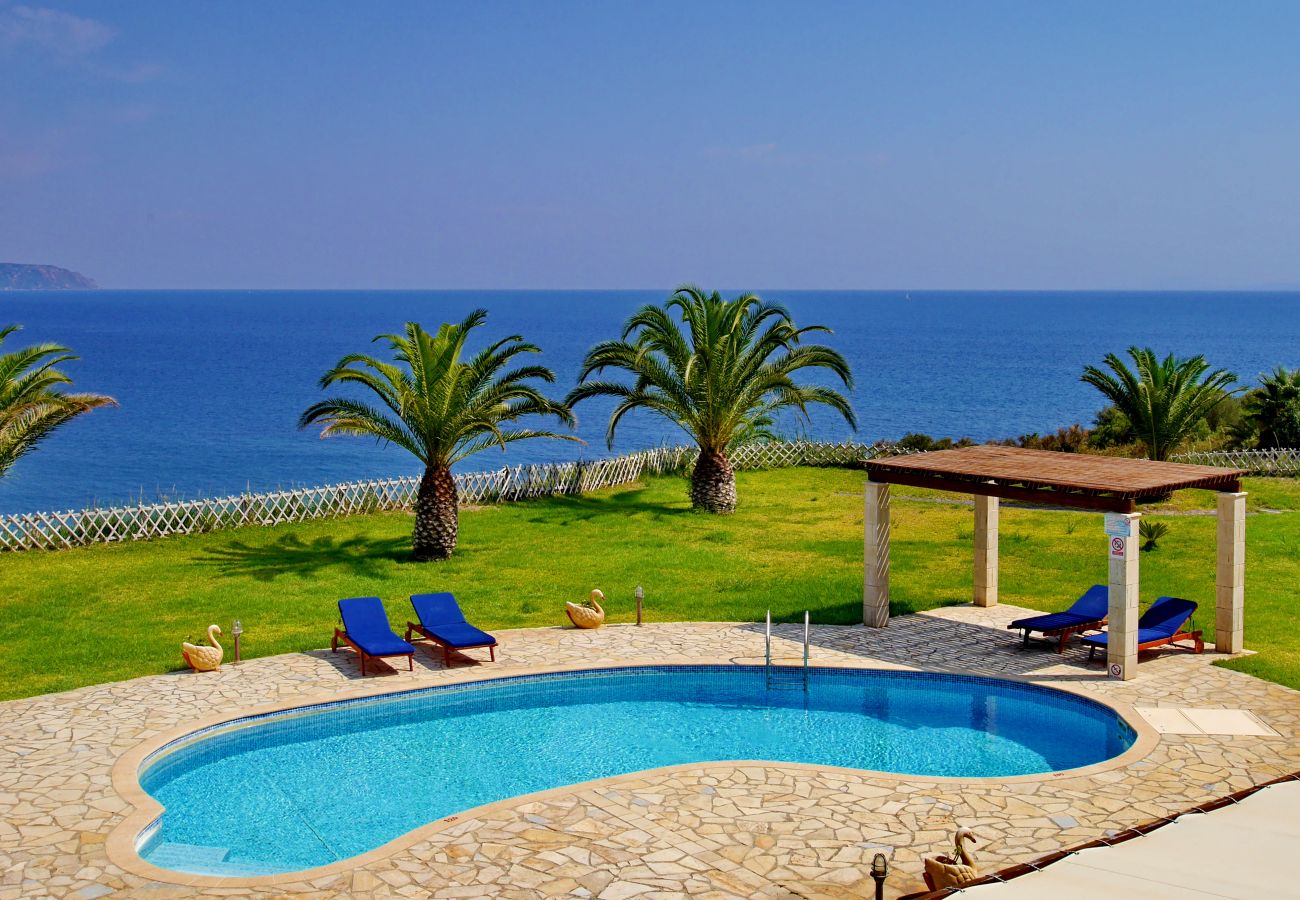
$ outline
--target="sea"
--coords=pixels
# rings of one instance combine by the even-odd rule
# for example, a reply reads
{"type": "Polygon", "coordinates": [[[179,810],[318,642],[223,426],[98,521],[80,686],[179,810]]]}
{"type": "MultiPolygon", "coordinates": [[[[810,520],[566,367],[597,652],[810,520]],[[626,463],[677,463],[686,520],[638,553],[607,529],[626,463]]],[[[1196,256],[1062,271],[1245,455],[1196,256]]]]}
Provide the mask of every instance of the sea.
{"type": "MultiPolygon", "coordinates": [[[[0,323],[23,326],[0,350],[49,341],[71,348],[78,358],[63,367],[79,389],[111,395],[120,405],[91,412],[56,432],[0,479],[0,513],[67,509],[208,496],[417,473],[420,464],[403,451],[363,438],[321,438],[318,431],[297,429],[300,412],[323,397],[319,377],[346,353],[386,351],[371,340],[415,320],[432,330],[481,306],[490,314],[471,347],[518,333],[544,350],[536,360],[556,371],[555,396],[571,388],[585,353],[597,341],[617,337],[626,318],[642,304],[662,302],[668,291],[132,291],[0,293],[0,323]]],[[[1213,366],[1229,368],[1247,385],[1277,365],[1300,366],[1300,293],[768,291],[758,293],[787,307],[798,325],[822,324],[834,333],[817,337],[846,355],[856,379],[849,395],[860,424],[856,433],[830,411],[816,410],[807,422],[789,416],[778,424],[783,435],[829,440],[893,440],[911,431],[989,441],[1091,421],[1104,400],[1079,378],[1084,366],[1133,345],[1151,346],[1161,354],[1204,355],[1213,366]]],[[[591,401],[578,407],[580,444],[539,440],[486,451],[461,464],[464,471],[583,458],[686,442],[678,428],[648,414],[631,415],[619,428],[611,449],[604,438],[611,403],[591,401]]]]}

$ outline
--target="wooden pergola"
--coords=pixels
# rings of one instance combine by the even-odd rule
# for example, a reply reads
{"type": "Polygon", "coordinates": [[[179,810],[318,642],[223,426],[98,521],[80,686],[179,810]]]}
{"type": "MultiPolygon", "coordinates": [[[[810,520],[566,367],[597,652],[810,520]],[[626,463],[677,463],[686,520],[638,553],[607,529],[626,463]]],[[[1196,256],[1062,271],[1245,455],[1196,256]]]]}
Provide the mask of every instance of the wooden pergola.
{"type": "Polygon", "coordinates": [[[1216,651],[1238,653],[1243,647],[1244,610],[1245,493],[1240,489],[1244,470],[985,445],[868,461],[865,506],[864,624],[884,628],[889,616],[890,484],[974,495],[975,500],[974,603],[983,607],[997,604],[999,499],[1106,513],[1106,550],[1109,562],[1108,670],[1112,677],[1130,679],[1136,674],[1139,585],[1138,506],[1186,488],[1217,491],[1216,651]]]}

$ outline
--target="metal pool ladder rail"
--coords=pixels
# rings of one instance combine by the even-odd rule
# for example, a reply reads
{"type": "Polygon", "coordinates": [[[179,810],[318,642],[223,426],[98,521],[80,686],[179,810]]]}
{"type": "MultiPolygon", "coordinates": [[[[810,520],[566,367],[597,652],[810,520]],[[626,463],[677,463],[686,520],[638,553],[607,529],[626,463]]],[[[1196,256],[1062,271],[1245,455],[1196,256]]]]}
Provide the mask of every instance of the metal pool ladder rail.
{"type": "Polygon", "coordinates": [[[765,680],[767,689],[808,691],[808,683],[810,644],[810,614],[805,610],[803,644],[803,657],[801,669],[795,670],[785,667],[773,667],[771,650],[772,634],[771,612],[769,608],[766,617],[765,642],[765,680]]]}

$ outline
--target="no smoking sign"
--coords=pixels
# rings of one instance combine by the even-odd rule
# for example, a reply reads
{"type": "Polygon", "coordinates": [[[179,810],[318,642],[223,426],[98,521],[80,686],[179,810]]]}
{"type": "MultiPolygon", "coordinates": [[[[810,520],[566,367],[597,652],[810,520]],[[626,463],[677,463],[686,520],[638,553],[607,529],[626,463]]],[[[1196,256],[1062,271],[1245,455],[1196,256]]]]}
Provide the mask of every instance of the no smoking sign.
{"type": "Polygon", "coordinates": [[[1110,538],[1110,556],[1113,558],[1124,558],[1126,554],[1127,539],[1118,536],[1110,538]]]}

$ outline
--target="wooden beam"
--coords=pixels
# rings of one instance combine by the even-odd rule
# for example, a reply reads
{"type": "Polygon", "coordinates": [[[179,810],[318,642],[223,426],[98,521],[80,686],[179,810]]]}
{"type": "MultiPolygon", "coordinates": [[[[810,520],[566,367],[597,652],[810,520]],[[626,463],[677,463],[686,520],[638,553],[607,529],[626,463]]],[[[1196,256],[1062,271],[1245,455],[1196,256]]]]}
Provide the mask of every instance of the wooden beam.
{"type": "Polygon", "coordinates": [[[931,477],[912,473],[868,471],[868,481],[880,483],[889,483],[956,493],[995,497],[1022,502],[1096,511],[1133,512],[1137,506],[1133,499],[1011,486],[985,481],[967,481],[944,477],[931,477]]]}

